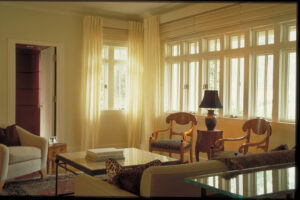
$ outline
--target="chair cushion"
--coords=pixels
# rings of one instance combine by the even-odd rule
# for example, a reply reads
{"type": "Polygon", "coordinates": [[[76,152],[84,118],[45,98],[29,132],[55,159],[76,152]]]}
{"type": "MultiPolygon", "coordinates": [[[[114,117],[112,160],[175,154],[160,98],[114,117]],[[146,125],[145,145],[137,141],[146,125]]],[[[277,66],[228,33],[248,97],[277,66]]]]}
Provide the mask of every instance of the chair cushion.
{"type": "MultiPolygon", "coordinates": [[[[167,139],[163,140],[158,140],[152,143],[151,146],[152,148],[169,149],[174,150],[178,150],[179,152],[180,148],[181,140],[176,140],[167,139]]],[[[190,143],[187,141],[184,147],[185,149],[189,147],[190,147],[190,143]]]]}
{"type": "Polygon", "coordinates": [[[0,143],[5,145],[8,146],[19,146],[21,145],[18,133],[16,130],[15,124],[10,126],[9,126],[4,129],[0,127],[0,143]]]}
{"type": "Polygon", "coordinates": [[[161,161],[159,160],[154,160],[148,163],[134,167],[124,167],[119,164],[116,160],[110,158],[110,159],[106,160],[106,169],[109,180],[107,181],[111,182],[121,188],[138,195],[140,194],[140,183],[143,171],[149,167],[152,166],[157,166],[161,165],[161,161]]]}
{"type": "Polygon", "coordinates": [[[9,164],[13,164],[21,162],[30,160],[39,159],[41,158],[41,151],[40,149],[36,147],[26,146],[11,146],[13,147],[8,147],[9,149],[9,164]]]}

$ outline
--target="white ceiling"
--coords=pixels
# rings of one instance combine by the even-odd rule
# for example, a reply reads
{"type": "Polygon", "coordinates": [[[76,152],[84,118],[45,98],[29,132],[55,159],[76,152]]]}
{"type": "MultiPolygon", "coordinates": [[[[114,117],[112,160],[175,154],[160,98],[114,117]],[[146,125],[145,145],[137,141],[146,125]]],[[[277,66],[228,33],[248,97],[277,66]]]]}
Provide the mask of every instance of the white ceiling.
{"type": "Polygon", "coordinates": [[[34,9],[39,9],[58,12],[69,12],[83,14],[92,14],[119,19],[125,19],[129,20],[136,19],[141,19],[146,16],[151,15],[157,15],[165,13],[194,4],[195,3],[174,2],[170,1],[158,2],[139,2],[135,1],[131,2],[116,2],[101,1],[73,2],[62,2],[64,1],[56,2],[52,2],[48,1],[44,2],[40,1],[25,2],[23,1],[5,2],[1,1],[0,4],[9,5],[27,8],[34,9]]]}

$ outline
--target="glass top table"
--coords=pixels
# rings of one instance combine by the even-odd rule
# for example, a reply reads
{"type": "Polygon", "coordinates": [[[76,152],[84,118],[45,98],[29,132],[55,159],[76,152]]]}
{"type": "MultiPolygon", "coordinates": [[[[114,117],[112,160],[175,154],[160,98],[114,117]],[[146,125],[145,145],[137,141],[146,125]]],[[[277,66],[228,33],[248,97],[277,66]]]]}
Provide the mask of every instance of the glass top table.
{"type": "Polygon", "coordinates": [[[184,181],[188,183],[196,185],[200,187],[203,193],[202,195],[205,196],[206,192],[205,190],[209,190],[221,194],[235,198],[262,198],[279,195],[291,195],[295,191],[296,183],[296,170],[295,163],[290,163],[284,164],[273,165],[272,168],[264,166],[265,167],[249,168],[250,169],[237,170],[208,174],[185,178],[184,181]]]}

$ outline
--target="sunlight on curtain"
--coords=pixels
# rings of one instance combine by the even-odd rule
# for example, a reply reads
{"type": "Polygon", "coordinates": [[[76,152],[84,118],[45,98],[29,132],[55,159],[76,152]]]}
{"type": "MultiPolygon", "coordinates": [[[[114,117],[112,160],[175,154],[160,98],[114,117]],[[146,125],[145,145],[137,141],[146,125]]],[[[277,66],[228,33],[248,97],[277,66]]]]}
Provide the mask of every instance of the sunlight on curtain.
{"type": "Polygon", "coordinates": [[[160,103],[162,95],[162,89],[161,91],[163,81],[161,79],[162,72],[160,64],[160,34],[159,27],[160,23],[159,16],[151,16],[144,19],[144,75],[144,112],[144,128],[142,141],[141,143],[147,147],[148,147],[149,138],[154,130],[161,128],[161,122],[165,121],[161,119],[162,107],[163,103],[160,103]]]}
{"type": "Polygon", "coordinates": [[[128,98],[126,113],[127,115],[127,129],[128,147],[134,147],[139,148],[140,144],[141,135],[142,127],[143,99],[143,54],[143,50],[144,46],[143,44],[144,40],[143,29],[143,23],[139,22],[129,21],[129,33],[128,38],[129,46],[128,44],[129,58],[129,66],[127,94],[128,98]]]}
{"type": "Polygon", "coordinates": [[[99,132],[100,118],[100,86],[101,64],[102,60],[101,58],[103,38],[102,22],[102,18],[95,16],[85,16],[83,20],[83,52],[82,77],[81,106],[82,126],[81,149],[86,150],[89,148],[94,148],[97,141],[97,136],[99,132]]]}

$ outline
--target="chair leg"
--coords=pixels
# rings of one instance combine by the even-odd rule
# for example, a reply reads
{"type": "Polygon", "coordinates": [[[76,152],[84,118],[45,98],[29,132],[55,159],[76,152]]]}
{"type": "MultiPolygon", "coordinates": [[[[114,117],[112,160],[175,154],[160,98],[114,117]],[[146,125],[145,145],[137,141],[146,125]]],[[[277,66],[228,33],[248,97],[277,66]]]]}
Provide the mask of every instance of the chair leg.
{"type": "Polygon", "coordinates": [[[2,192],[3,187],[5,183],[4,179],[3,181],[0,181],[0,192],[2,192]]]}
{"type": "Polygon", "coordinates": [[[180,159],[183,164],[184,162],[184,151],[181,151],[180,154],[180,159]]]}
{"type": "Polygon", "coordinates": [[[192,164],[193,162],[193,155],[192,148],[190,148],[190,160],[192,164]]]}
{"type": "Polygon", "coordinates": [[[172,153],[170,151],[169,153],[169,157],[172,157],[172,153]]]}
{"type": "Polygon", "coordinates": [[[39,172],[41,176],[42,180],[43,179],[46,177],[47,173],[47,169],[45,167],[43,170],[42,168],[39,172]]]}

